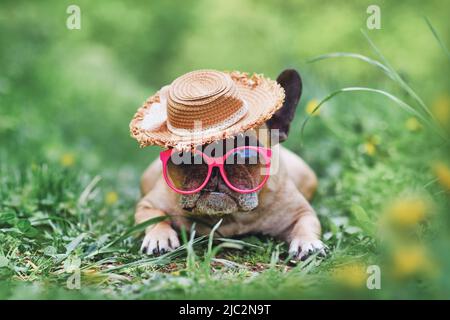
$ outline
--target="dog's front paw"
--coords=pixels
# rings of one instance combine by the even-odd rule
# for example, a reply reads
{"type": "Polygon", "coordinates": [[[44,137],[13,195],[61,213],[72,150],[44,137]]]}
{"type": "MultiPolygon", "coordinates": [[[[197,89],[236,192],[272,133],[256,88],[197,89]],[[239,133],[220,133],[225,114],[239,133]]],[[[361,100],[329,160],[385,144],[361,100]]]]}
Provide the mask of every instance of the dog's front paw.
{"type": "Polygon", "coordinates": [[[320,239],[300,237],[298,238],[294,238],[291,242],[289,249],[289,254],[293,256],[293,258],[299,260],[303,261],[313,254],[318,253],[319,256],[325,256],[327,247],[320,239]]]}
{"type": "Polygon", "coordinates": [[[160,223],[155,226],[148,228],[141,246],[141,252],[151,255],[152,254],[163,254],[167,252],[175,249],[180,246],[179,240],[177,234],[170,225],[164,223],[160,223]]]}

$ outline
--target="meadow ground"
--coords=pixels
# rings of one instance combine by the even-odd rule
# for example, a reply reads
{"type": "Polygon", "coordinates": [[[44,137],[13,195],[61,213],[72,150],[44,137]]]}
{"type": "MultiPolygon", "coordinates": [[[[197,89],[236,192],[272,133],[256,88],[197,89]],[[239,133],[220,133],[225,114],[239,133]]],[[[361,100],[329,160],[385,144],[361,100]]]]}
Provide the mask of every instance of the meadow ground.
{"type": "MultiPolygon", "coordinates": [[[[130,299],[359,298],[387,299],[392,298],[450,298],[450,205],[449,133],[450,105],[448,76],[449,60],[423,19],[414,14],[414,8],[386,4],[388,12],[403,13],[403,21],[387,21],[385,34],[370,34],[386,57],[401,65],[399,75],[371,46],[357,26],[347,26],[346,14],[357,14],[360,4],[350,4],[336,17],[324,11],[342,34],[343,45],[333,42],[326,31],[298,31],[304,41],[324,37],[324,41],[304,49],[282,47],[270,53],[273,64],[262,58],[221,53],[220,39],[236,30],[226,23],[233,15],[233,2],[222,2],[213,11],[217,27],[210,39],[212,58],[202,45],[202,37],[212,21],[197,12],[207,9],[185,4],[175,22],[168,13],[179,9],[170,4],[153,5],[151,18],[138,27],[131,22],[143,17],[137,8],[115,29],[125,7],[117,1],[103,8],[102,15],[95,14],[98,5],[83,3],[86,8],[86,27],[76,35],[59,26],[58,9],[65,13],[63,4],[53,7],[5,2],[2,8],[20,12],[13,21],[0,9],[0,67],[0,293],[0,299],[28,298],[33,299],[130,299]],[[203,67],[209,56],[207,67],[228,69],[231,63],[246,70],[265,70],[273,79],[285,64],[300,69],[305,83],[304,93],[285,146],[298,153],[312,166],[319,176],[319,190],[312,203],[322,223],[324,240],[330,250],[326,258],[313,256],[300,264],[288,258],[286,245],[275,239],[253,235],[237,239],[224,239],[217,235],[195,239],[184,233],[180,249],[158,257],[143,256],[139,251],[144,226],[133,226],[134,207],[139,195],[139,176],[159,152],[158,148],[140,149],[128,135],[128,123],[140,103],[158,87],[186,69],[203,67]],[[386,72],[370,63],[348,57],[306,63],[307,59],[331,51],[360,51],[388,66],[386,72]],[[374,264],[381,272],[381,289],[368,290],[367,279],[374,264]],[[153,32],[155,26],[163,26],[179,47],[168,45],[153,32]],[[413,43],[405,34],[411,20],[421,27],[413,43]],[[349,90],[342,92],[339,88],[356,87],[383,89],[379,92],[349,90]],[[339,92],[314,112],[319,102],[334,92],[339,92]],[[190,14],[204,17],[193,24],[190,14]],[[42,21],[38,15],[55,13],[42,21]],[[133,54],[129,54],[131,44],[137,45],[133,54]],[[35,23],[33,29],[26,26],[30,21],[35,23]],[[402,104],[387,91],[408,104],[402,104]],[[175,30],[190,30],[185,35],[175,30]]],[[[318,26],[322,20],[310,14],[299,23],[290,7],[280,8],[274,4],[251,7],[251,1],[236,18],[236,25],[246,22],[254,23],[262,33],[233,38],[233,46],[245,46],[249,38],[258,46],[270,35],[284,46],[290,42],[280,21],[318,26]]],[[[436,17],[437,31],[444,33],[439,13],[431,11],[436,17]]]]}

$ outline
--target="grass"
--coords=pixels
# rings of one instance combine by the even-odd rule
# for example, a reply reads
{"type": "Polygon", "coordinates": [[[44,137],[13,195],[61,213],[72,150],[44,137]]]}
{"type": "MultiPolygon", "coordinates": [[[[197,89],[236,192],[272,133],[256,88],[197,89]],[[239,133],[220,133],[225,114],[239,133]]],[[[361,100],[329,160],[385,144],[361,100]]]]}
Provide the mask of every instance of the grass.
{"type": "MultiPolygon", "coordinates": [[[[438,122],[430,109],[413,89],[409,86],[392,66],[369,37],[365,31],[361,30],[362,33],[367,40],[376,55],[380,58],[381,62],[357,53],[338,52],[322,55],[308,61],[315,62],[328,59],[337,58],[350,58],[360,60],[365,62],[380,69],[392,80],[412,98],[417,105],[417,107],[412,106],[390,93],[379,89],[359,87],[350,87],[337,90],[333,92],[320,101],[312,112],[313,114],[327,101],[339,94],[347,92],[355,92],[362,91],[374,93],[382,95],[388,98],[397,104],[401,108],[420,120],[423,124],[427,125],[429,129],[433,130],[444,139],[448,139],[442,129],[439,120],[438,122]]],[[[447,53],[447,49],[438,36],[435,30],[428,19],[426,19],[427,24],[438,42],[441,46],[444,52],[447,53]]],[[[303,131],[310,117],[307,117],[302,126],[303,131]]]]}
{"type": "MultiPolygon", "coordinates": [[[[184,245],[177,250],[159,257],[143,257],[138,251],[140,244],[140,231],[158,219],[133,227],[133,208],[138,195],[138,183],[128,184],[122,188],[133,189],[132,193],[118,192],[118,200],[108,197],[108,185],[115,176],[100,177],[87,175],[81,166],[41,163],[23,167],[4,161],[1,166],[1,197],[2,208],[0,216],[1,298],[8,298],[234,298],[279,298],[352,297],[356,288],[333,285],[335,270],[355,262],[367,265],[381,263],[382,249],[372,227],[388,201],[403,192],[413,192],[424,197],[434,197],[440,190],[426,164],[438,154],[417,154],[418,149],[430,149],[430,133],[424,130],[410,132],[402,126],[390,126],[378,134],[376,152],[369,155],[364,148],[364,137],[371,138],[372,119],[344,119],[322,112],[305,134],[305,155],[320,174],[320,188],[314,204],[323,225],[326,242],[331,249],[327,259],[313,257],[301,264],[288,261],[286,245],[274,239],[251,236],[240,239],[213,238],[214,229],[209,237],[194,237],[195,232],[183,235],[184,245]],[[81,271],[81,290],[66,289],[66,281],[78,267],[81,271]],[[342,141],[330,128],[338,129],[347,138],[342,141]]],[[[357,288],[358,297],[385,298],[421,298],[424,292],[420,289],[404,290],[399,286],[393,291],[371,291],[357,288]]],[[[393,123],[404,123],[406,116],[400,109],[384,106],[370,111],[380,120],[388,114],[393,123]]],[[[289,144],[294,151],[297,145],[292,137],[298,133],[294,128],[289,144]]],[[[340,99],[335,108],[354,102],[340,99]]],[[[367,97],[368,103],[374,104],[373,97],[367,97]]]]}
{"type": "MultiPolygon", "coordinates": [[[[181,231],[182,247],[159,257],[145,256],[139,252],[143,230],[159,218],[134,226],[134,206],[139,198],[139,176],[159,151],[156,147],[140,150],[128,136],[128,122],[141,98],[153,90],[142,85],[150,73],[154,84],[159,73],[153,72],[151,64],[140,70],[135,62],[159,55],[165,38],[148,41],[146,31],[138,34],[147,47],[137,47],[134,56],[123,54],[126,46],[111,49],[110,38],[96,32],[67,36],[66,31],[57,28],[59,16],[55,20],[47,19],[48,32],[37,23],[32,33],[18,24],[3,24],[11,35],[24,34],[22,41],[10,40],[18,62],[2,65],[5,74],[0,81],[0,299],[61,299],[242,299],[358,298],[391,299],[450,298],[450,256],[450,223],[448,119],[444,115],[450,110],[448,92],[441,89],[446,78],[445,66],[435,76],[436,88],[428,86],[423,99],[421,87],[413,91],[407,70],[397,71],[371,42],[376,59],[357,53],[337,53],[320,56],[321,63],[302,68],[305,91],[285,145],[305,159],[319,175],[319,189],[312,204],[322,223],[324,240],[330,249],[327,258],[313,256],[303,262],[292,262],[287,253],[287,245],[275,239],[254,235],[228,240],[213,231],[207,237],[195,237],[195,229],[181,231]],[[381,70],[388,80],[371,73],[368,84],[358,78],[349,86],[346,81],[321,79],[319,68],[335,57],[349,57],[354,65],[346,69],[334,60],[333,71],[360,75],[358,59],[381,70]],[[368,265],[379,265],[381,270],[381,290],[369,290],[366,286],[368,265]],[[67,284],[79,272],[80,289],[69,289],[67,284]],[[312,114],[305,112],[305,105],[319,100],[312,114]],[[22,43],[28,43],[35,53],[29,56],[22,43]],[[59,59],[64,51],[68,59],[59,59]],[[63,51],[73,46],[79,50],[63,51]],[[50,45],[60,41],[62,47],[50,45]],[[359,94],[340,94],[355,91],[359,94]]],[[[156,14],[148,27],[137,9],[132,15],[144,31],[176,20],[178,29],[188,29],[195,18],[173,19],[164,6],[155,5],[156,14]]],[[[108,21],[88,18],[96,10],[87,10],[86,21],[92,21],[92,30],[110,30],[108,21]]],[[[131,22],[115,29],[125,42],[136,30],[131,22]]],[[[445,54],[449,51],[428,20],[429,27],[445,54]]],[[[33,19],[33,7],[24,6],[23,20],[33,19]]],[[[161,70],[173,65],[170,54],[165,52],[161,70]]],[[[295,48],[279,57],[281,61],[298,55],[295,48]]],[[[112,17],[123,8],[111,6],[105,14],[112,17]]],[[[1,51],[2,56],[14,62],[10,51],[1,51]]],[[[268,62],[251,57],[263,66],[268,62]]],[[[273,19],[271,27],[282,28],[273,19]]],[[[420,61],[422,66],[430,66],[428,61],[420,61]]],[[[184,52],[175,47],[171,51],[184,52]]]]}

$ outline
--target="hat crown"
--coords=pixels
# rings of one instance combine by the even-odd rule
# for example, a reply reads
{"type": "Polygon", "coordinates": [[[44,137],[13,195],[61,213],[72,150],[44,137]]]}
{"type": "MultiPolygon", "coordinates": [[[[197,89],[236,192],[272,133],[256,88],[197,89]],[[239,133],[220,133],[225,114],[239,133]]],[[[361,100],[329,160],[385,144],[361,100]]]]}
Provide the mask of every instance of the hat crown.
{"type": "Polygon", "coordinates": [[[173,81],[169,89],[167,99],[167,106],[168,126],[169,130],[175,133],[183,132],[200,133],[210,129],[223,129],[229,127],[243,117],[247,111],[242,99],[240,99],[236,85],[229,74],[213,70],[200,70],[187,73],[173,81]]]}

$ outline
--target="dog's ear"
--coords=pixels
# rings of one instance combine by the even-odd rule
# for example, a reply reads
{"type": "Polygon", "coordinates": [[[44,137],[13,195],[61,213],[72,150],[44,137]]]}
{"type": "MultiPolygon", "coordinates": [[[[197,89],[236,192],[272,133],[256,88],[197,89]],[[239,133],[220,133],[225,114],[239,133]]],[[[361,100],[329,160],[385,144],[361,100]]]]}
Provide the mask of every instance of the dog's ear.
{"type": "Polygon", "coordinates": [[[299,102],[302,91],[302,81],[298,72],[293,69],[286,69],[278,76],[277,81],[285,90],[285,100],[283,106],[266,122],[269,129],[279,129],[279,142],[282,142],[287,139],[288,134],[291,121],[293,120],[298,102],[299,102]]]}

